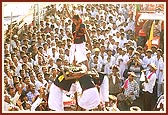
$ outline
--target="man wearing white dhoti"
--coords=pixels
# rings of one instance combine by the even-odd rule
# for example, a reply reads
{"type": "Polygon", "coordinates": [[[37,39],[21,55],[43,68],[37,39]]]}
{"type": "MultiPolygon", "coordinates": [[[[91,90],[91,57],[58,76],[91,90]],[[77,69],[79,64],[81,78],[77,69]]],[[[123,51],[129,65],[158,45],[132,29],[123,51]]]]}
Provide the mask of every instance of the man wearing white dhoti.
{"type": "Polygon", "coordinates": [[[109,99],[108,95],[109,97],[109,81],[108,76],[104,73],[100,72],[96,73],[98,74],[98,77],[93,77],[94,82],[97,86],[99,90],[100,95],[100,99],[104,106],[105,107],[109,106],[108,105],[109,99]]]}
{"type": "Polygon", "coordinates": [[[85,64],[87,67],[88,69],[88,63],[86,55],[85,40],[86,42],[85,36],[86,34],[87,40],[88,42],[90,47],[91,47],[91,43],[88,35],[86,31],[85,26],[86,25],[82,24],[82,19],[78,16],[80,15],[74,15],[72,18],[70,14],[71,13],[69,13],[66,5],[64,5],[65,10],[66,10],[68,15],[73,22],[72,27],[73,40],[73,44],[71,45],[70,52],[70,64],[74,64],[75,66],[77,60],[77,63],[81,62],[85,62],[85,64]]]}
{"type": "Polygon", "coordinates": [[[67,71],[62,70],[61,71],[53,84],[51,84],[49,96],[48,103],[49,107],[51,110],[60,111],[64,111],[63,98],[63,90],[67,91],[71,91],[70,90],[72,83],[75,83],[76,82],[75,78],[76,80],[76,76],[74,75],[80,76],[83,73],[75,73],[75,75],[71,72],[69,72],[66,70],[67,71]]]}
{"type": "Polygon", "coordinates": [[[79,78],[79,82],[81,86],[83,92],[82,95],[79,100],[78,103],[79,107],[78,105],[78,110],[85,110],[83,109],[88,110],[90,110],[96,108],[100,103],[100,99],[98,89],[96,88],[94,83],[90,75],[88,74],[85,75],[79,78]]]}

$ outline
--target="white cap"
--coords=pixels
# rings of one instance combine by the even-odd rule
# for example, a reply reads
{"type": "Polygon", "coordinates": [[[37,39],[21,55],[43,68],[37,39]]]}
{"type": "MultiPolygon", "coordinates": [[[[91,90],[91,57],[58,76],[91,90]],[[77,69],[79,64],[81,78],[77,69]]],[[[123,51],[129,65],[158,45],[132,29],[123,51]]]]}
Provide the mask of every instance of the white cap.
{"type": "Polygon", "coordinates": [[[89,50],[87,50],[86,53],[87,54],[91,53],[91,51],[89,50]]]}
{"type": "Polygon", "coordinates": [[[15,35],[12,37],[16,38],[19,36],[15,35]]]}

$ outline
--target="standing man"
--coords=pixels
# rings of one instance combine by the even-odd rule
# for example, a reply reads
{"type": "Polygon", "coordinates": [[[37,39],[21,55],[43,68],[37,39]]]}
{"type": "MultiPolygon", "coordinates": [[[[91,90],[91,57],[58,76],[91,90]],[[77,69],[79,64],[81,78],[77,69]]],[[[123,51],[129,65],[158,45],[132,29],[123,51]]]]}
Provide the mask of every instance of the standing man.
{"type": "Polygon", "coordinates": [[[145,76],[145,81],[142,85],[144,93],[144,101],[143,99],[144,105],[144,110],[146,111],[150,111],[153,109],[151,108],[152,106],[153,95],[151,94],[153,94],[153,90],[155,85],[156,79],[156,72],[157,68],[155,64],[151,63],[152,64],[149,64],[150,69],[150,73],[145,76]]]}
{"type": "Polygon", "coordinates": [[[84,62],[88,69],[88,61],[86,55],[86,51],[85,44],[84,42],[86,41],[85,38],[85,34],[87,38],[87,43],[88,42],[90,47],[91,47],[91,43],[88,35],[86,31],[85,26],[86,25],[82,24],[82,21],[80,17],[78,16],[80,15],[74,15],[72,18],[70,14],[71,13],[69,13],[66,5],[64,5],[65,10],[66,10],[69,17],[73,22],[72,27],[73,41],[72,39],[73,43],[70,49],[70,63],[76,65],[76,60],[77,62],[78,63],[84,61],[84,62]]]}
{"type": "Polygon", "coordinates": [[[122,90],[121,84],[122,86],[122,82],[119,72],[119,67],[115,65],[112,67],[112,71],[110,75],[109,76],[109,94],[112,95],[117,96],[122,90]]]}
{"type": "MultiPolygon", "coordinates": [[[[96,73],[98,77],[94,77],[93,75],[93,80],[98,89],[100,96],[100,101],[101,101],[103,105],[102,109],[104,107],[107,107],[109,102],[109,81],[108,77],[105,73],[99,72],[98,72],[94,69],[92,70],[96,73]]],[[[100,104],[99,107],[101,107],[100,105],[102,104],[100,104]]],[[[102,108],[98,108],[100,109],[102,108]]]]}

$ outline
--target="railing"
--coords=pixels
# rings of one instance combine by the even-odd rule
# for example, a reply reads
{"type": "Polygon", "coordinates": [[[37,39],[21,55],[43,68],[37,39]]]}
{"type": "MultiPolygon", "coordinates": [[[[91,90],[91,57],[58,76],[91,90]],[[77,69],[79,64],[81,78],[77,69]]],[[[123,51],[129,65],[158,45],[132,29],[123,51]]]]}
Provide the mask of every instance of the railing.
{"type": "MultiPolygon", "coordinates": [[[[45,3],[41,3],[39,4],[34,4],[27,14],[26,14],[19,19],[10,23],[11,27],[10,31],[14,30],[14,28],[18,27],[19,30],[18,33],[19,34],[23,28],[23,27],[25,23],[30,24],[34,19],[35,21],[35,25],[38,25],[41,19],[45,19],[44,18],[47,12],[49,12],[53,9],[46,11],[46,7],[49,5],[51,5],[51,3],[47,4],[45,3]],[[37,14],[39,15],[36,15],[37,14]]],[[[7,36],[5,35],[7,35],[6,32],[8,30],[4,30],[4,38],[5,40],[7,36]]],[[[12,15],[11,18],[12,20],[12,15]]]]}

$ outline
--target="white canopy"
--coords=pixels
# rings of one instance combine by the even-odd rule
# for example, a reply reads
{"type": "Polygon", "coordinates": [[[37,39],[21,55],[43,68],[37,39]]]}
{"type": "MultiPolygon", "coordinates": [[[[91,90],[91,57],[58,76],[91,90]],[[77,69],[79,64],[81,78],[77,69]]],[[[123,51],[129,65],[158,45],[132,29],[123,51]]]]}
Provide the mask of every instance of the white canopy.
{"type": "Polygon", "coordinates": [[[159,14],[153,13],[155,14],[146,13],[142,13],[139,18],[139,20],[164,20],[165,19],[164,14],[159,14]]]}

